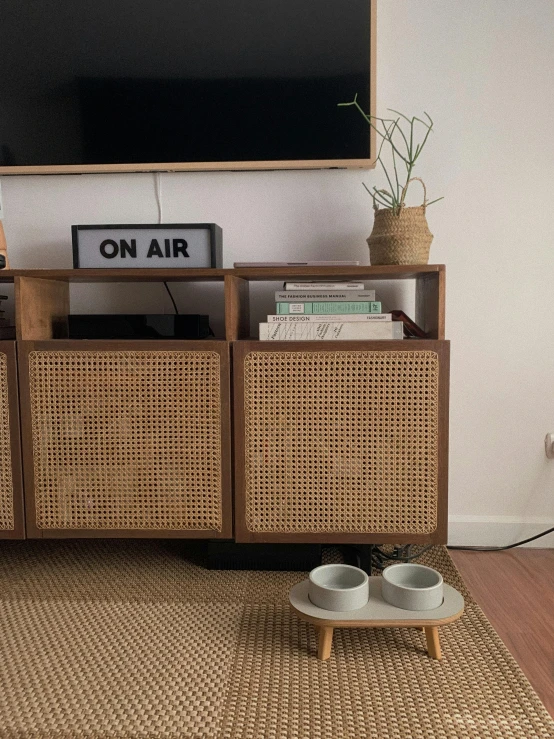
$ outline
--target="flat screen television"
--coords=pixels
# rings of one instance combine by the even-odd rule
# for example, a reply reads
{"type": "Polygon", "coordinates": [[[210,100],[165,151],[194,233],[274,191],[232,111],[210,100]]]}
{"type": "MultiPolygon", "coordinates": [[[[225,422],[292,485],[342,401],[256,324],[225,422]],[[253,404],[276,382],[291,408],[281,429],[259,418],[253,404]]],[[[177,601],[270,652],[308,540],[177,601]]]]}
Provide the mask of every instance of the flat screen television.
{"type": "Polygon", "coordinates": [[[76,172],[353,167],[373,166],[375,141],[365,120],[351,108],[339,108],[336,104],[357,98],[366,112],[375,110],[375,0],[2,0],[0,11],[0,174],[76,172]]]}

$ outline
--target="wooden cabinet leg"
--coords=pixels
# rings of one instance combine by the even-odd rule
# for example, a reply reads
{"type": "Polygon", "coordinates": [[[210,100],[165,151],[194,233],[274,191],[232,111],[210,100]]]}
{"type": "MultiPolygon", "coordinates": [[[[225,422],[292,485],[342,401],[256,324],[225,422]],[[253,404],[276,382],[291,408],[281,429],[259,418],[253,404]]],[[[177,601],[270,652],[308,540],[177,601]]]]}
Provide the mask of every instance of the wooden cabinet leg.
{"type": "Polygon", "coordinates": [[[428,652],[430,656],[435,659],[440,660],[442,656],[439,637],[438,627],[434,626],[435,627],[425,627],[425,632],[428,652]]]}
{"type": "Polygon", "coordinates": [[[321,660],[325,660],[330,657],[333,635],[333,627],[320,626],[318,630],[318,658],[321,660]]]}

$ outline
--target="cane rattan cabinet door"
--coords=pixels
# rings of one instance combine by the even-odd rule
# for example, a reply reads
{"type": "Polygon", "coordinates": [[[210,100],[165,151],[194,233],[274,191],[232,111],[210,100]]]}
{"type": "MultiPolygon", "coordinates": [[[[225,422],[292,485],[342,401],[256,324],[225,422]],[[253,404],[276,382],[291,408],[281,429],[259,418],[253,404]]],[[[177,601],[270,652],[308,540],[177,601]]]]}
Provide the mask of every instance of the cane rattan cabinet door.
{"type": "Polygon", "coordinates": [[[372,543],[446,542],[449,342],[443,341],[398,341],[346,342],[237,342],[233,346],[235,397],[236,539],[242,542],[333,542],[372,543]]]}
{"type": "Polygon", "coordinates": [[[18,392],[17,383],[15,343],[10,341],[0,341],[0,539],[13,538],[25,538],[22,493],[18,392]]]}
{"type": "Polygon", "coordinates": [[[21,343],[21,368],[23,447],[26,483],[28,535],[33,537],[98,536],[229,538],[232,534],[229,395],[229,345],[224,341],[102,342],[52,341],[21,343]]]}

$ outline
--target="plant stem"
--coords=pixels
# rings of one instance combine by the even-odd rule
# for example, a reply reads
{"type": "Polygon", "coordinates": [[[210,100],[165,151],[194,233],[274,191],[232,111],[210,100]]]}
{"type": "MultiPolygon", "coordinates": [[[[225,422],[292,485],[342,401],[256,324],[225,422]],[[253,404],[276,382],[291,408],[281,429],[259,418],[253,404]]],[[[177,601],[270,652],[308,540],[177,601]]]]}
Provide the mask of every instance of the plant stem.
{"type": "MultiPolygon", "coordinates": [[[[375,188],[371,191],[364,185],[371,196],[375,207],[377,202],[392,210],[395,214],[399,214],[401,209],[405,204],[405,200],[415,164],[423,149],[433,128],[434,124],[428,113],[424,112],[427,121],[415,116],[411,118],[395,110],[389,108],[397,117],[396,119],[380,118],[366,113],[358,103],[356,94],[353,101],[345,103],[338,103],[339,107],[354,106],[363,116],[370,127],[382,138],[376,159],[381,164],[391,191],[375,188]],[[389,144],[392,157],[393,173],[389,173],[381,155],[385,143],[389,144]],[[400,180],[397,165],[396,156],[406,165],[406,179],[403,185],[400,180]],[[416,123],[422,125],[426,130],[420,143],[416,142],[416,123]],[[393,137],[398,133],[402,139],[407,153],[403,154],[393,137]],[[410,130],[404,131],[400,121],[406,122],[405,128],[410,130]],[[383,130],[374,122],[376,121],[381,124],[383,130]]],[[[438,198],[424,205],[430,205],[442,199],[438,198]]]]}
{"type": "Polygon", "coordinates": [[[413,165],[408,166],[407,178],[406,183],[403,188],[399,204],[400,207],[404,206],[406,196],[413,167],[413,165]]]}
{"type": "Polygon", "coordinates": [[[380,136],[388,141],[390,145],[397,154],[402,160],[407,161],[406,157],[397,149],[393,141],[389,139],[374,125],[372,121],[373,119],[382,121],[386,119],[381,119],[374,116],[371,116],[365,113],[359,104],[356,99],[349,103],[341,103],[336,105],[346,107],[354,105],[364,117],[368,123],[376,132],[380,136]]]}

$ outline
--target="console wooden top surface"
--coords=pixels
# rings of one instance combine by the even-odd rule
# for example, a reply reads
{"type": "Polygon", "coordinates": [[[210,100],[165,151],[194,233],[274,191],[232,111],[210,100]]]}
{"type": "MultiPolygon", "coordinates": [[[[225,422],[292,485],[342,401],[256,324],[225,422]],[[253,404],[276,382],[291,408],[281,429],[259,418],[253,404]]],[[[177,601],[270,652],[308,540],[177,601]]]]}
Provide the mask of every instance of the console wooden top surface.
{"type": "Polygon", "coordinates": [[[140,282],[201,280],[212,281],[222,281],[227,275],[254,281],[264,281],[297,278],[305,280],[332,279],[350,280],[357,279],[376,280],[399,279],[408,279],[445,272],[445,265],[392,265],[368,266],[324,266],[255,267],[232,269],[202,268],[174,269],[168,268],[85,269],[6,269],[0,271],[0,282],[11,282],[18,277],[86,283],[99,282],[140,282]]]}

